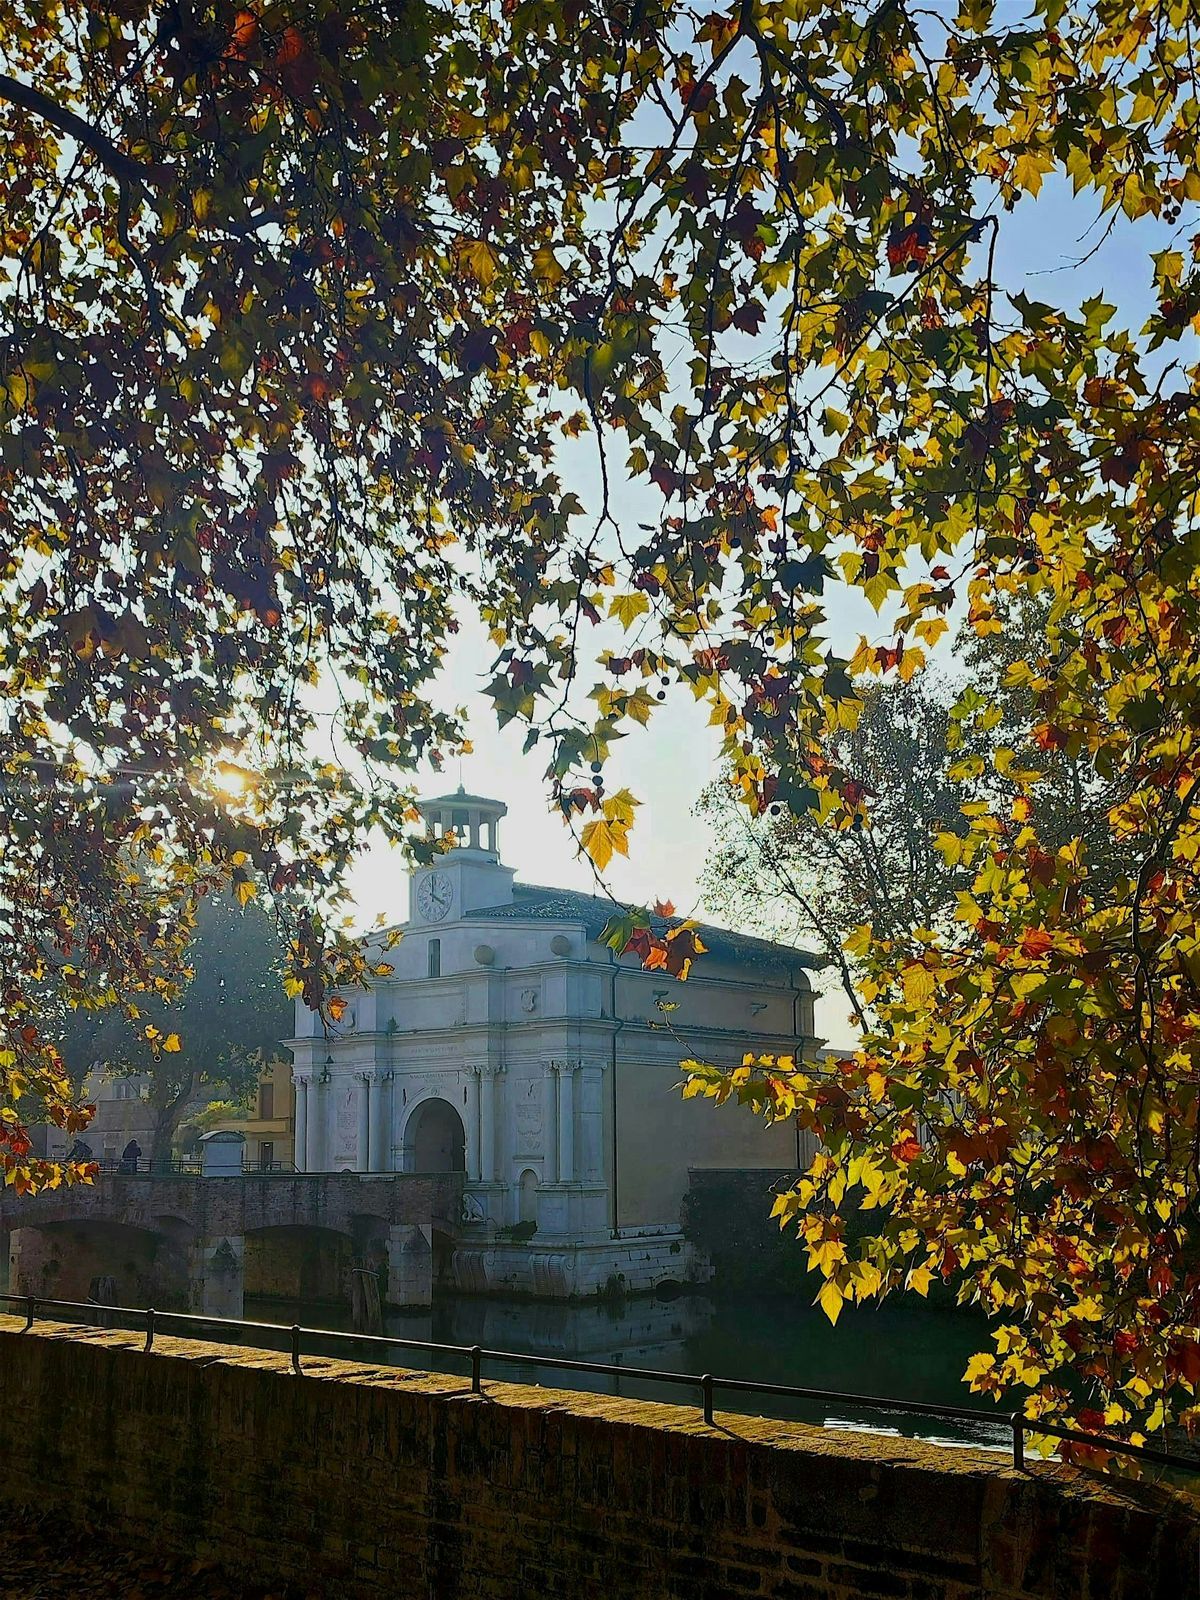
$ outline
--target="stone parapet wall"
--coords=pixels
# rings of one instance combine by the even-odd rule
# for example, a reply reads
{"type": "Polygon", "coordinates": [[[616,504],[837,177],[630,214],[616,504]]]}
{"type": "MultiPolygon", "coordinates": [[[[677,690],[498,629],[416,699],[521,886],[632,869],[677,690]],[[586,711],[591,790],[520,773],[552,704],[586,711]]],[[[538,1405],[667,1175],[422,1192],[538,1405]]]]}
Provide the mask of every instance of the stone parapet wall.
{"type": "Polygon", "coordinates": [[[711,1428],[691,1409],[492,1383],[477,1397],[463,1380],[309,1357],[303,1378],[289,1374],[286,1356],[164,1338],[145,1355],[140,1334],[38,1327],[31,1333],[0,1317],[0,1405],[13,1447],[0,1454],[0,1497],[10,1508],[33,1504],[73,1525],[104,1526],[114,1538],[219,1561],[276,1586],[292,1581],[311,1593],[409,1600],[658,1600],[732,1600],[753,1595],[788,1600],[1196,1600],[1200,1525],[1190,1502],[1148,1487],[1101,1483],[1062,1467],[1017,1474],[1000,1456],[719,1414],[711,1428]]]}

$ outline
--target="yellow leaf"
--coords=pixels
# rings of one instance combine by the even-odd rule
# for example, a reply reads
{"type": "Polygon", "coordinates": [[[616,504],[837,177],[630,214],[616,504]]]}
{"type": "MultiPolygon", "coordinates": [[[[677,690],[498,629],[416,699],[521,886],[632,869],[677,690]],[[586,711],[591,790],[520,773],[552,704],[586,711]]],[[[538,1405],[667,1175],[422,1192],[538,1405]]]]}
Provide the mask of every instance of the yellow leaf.
{"type": "Polygon", "coordinates": [[[495,252],[484,240],[466,240],[460,242],[457,247],[458,262],[480,285],[486,288],[495,280],[498,267],[498,258],[495,252]]]}
{"type": "Polygon", "coordinates": [[[935,977],[927,968],[916,962],[904,968],[902,979],[905,1004],[914,1009],[919,1009],[931,999],[936,989],[935,977]]]}
{"type": "Polygon", "coordinates": [[[168,1053],[175,1053],[180,1051],[181,1047],[180,1036],[173,1032],[167,1035],[163,1042],[162,1049],[168,1053]]]}
{"type": "Polygon", "coordinates": [[[1053,156],[1044,151],[1029,151],[1018,156],[1013,167],[1013,180],[1017,186],[1033,195],[1037,195],[1040,190],[1044,173],[1052,169],[1054,162],[1053,156]]]}
{"type": "Polygon", "coordinates": [[[583,848],[599,870],[603,871],[611,860],[614,853],[628,855],[628,843],[625,824],[605,818],[597,818],[586,824],[582,831],[581,840],[583,848]]]}
{"type": "Polygon", "coordinates": [[[609,601],[609,615],[617,618],[624,629],[628,630],[639,615],[649,612],[650,602],[646,595],[640,592],[634,592],[622,595],[614,595],[609,601]]]}
{"type": "Polygon", "coordinates": [[[640,804],[627,787],[623,787],[608,797],[603,803],[603,814],[606,819],[626,829],[634,822],[634,811],[640,804]]]}
{"type": "Polygon", "coordinates": [[[824,1312],[832,1324],[836,1325],[843,1304],[844,1296],[833,1280],[827,1280],[823,1285],[817,1296],[816,1302],[824,1312]]]}
{"type": "Polygon", "coordinates": [[[533,254],[532,261],[534,277],[541,282],[552,285],[560,281],[564,275],[564,270],[549,246],[541,246],[533,254]]]}
{"type": "Polygon", "coordinates": [[[908,1273],[907,1287],[913,1290],[923,1297],[927,1296],[932,1280],[932,1273],[926,1266],[919,1266],[914,1268],[908,1273]]]}
{"type": "Polygon", "coordinates": [[[964,1378],[974,1392],[981,1392],[994,1385],[994,1380],[990,1381],[996,1364],[994,1355],[987,1352],[980,1352],[970,1358],[965,1369],[964,1378]]]}

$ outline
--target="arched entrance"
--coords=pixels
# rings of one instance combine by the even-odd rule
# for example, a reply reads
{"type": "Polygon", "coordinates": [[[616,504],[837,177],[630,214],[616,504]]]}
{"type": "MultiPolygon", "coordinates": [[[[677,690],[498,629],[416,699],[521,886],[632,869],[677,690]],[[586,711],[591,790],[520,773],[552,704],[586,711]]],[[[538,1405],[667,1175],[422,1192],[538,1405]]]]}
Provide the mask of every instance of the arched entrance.
{"type": "Polygon", "coordinates": [[[446,1100],[434,1098],[420,1104],[409,1119],[405,1135],[405,1170],[418,1173],[465,1172],[466,1139],[464,1125],[456,1109],[446,1100]]]}

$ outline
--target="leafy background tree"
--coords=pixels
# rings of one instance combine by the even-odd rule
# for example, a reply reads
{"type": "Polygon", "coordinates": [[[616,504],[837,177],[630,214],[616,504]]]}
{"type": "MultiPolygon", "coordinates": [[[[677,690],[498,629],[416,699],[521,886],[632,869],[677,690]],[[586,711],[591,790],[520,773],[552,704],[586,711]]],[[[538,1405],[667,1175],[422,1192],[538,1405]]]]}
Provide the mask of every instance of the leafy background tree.
{"type": "Polygon", "coordinates": [[[56,1042],[74,1083],[80,1086],[98,1063],[108,1077],[147,1077],[154,1129],[151,1147],[144,1153],[156,1162],[170,1159],[182,1117],[199,1097],[244,1099],[257,1084],[262,1064],[279,1053],[280,1041],[293,1034],[294,1010],[282,989],[283,953],[270,917],[252,905],[242,909],[226,898],[213,897],[203,903],[185,957],[187,969],[182,987],[170,1003],[152,999],[134,1020],[110,1008],[95,1011],[73,1010],[56,1042]]]}
{"type": "Polygon", "coordinates": [[[960,823],[961,789],[947,774],[951,764],[949,695],[933,693],[922,678],[907,684],[870,684],[862,690],[862,714],[854,730],[840,730],[828,740],[828,760],[852,774],[870,807],[834,824],[807,809],[798,815],[777,800],[758,818],[749,817],[727,781],[717,780],[706,789],[700,805],[712,828],[713,845],[701,883],[705,902],[718,917],[740,927],[823,953],[837,975],[858,1025],[867,1023],[856,987],[855,963],[844,945],[864,923],[888,939],[911,935],[915,928],[944,929],[952,919],[957,892],[970,881],[963,869],[948,867],[935,843],[936,835],[960,823]]]}
{"type": "Polygon", "coordinates": [[[946,858],[950,839],[968,832],[962,804],[1009,810],[1021,790],[1018,782],[996,768],[997,751],[1009,772],[1037,761],[1044,774],[1039,791],[1042,837],[1057,847],[1078,839],[1091,883],[1108,886],[1123,872],[1121,844],[1109,829],[1109,813],[1125,796],[1120,778],[1101,779],[1079,755],[1036,747],[1023,689],[1008,682],[1009,671],[1037,652],[1046,636],[1047,606],[1025,595],[1006,611],[1003,631],[980,639],[967,627],[936,666],[909,679],[864,680],[855,685],[861,708],[853,729],[837,728],[823,743],[825,762],[848,775],[842,790],[866,804],[830,818],[831,805],[796,811],[778,797],[756,818],[748,815],[727,779],[712,782],[699,802],[714,839],[701,884],[706,906],[734,925],[823,952],[837,976],[857,1024],[867,1023],[856,983],[863,975],[860,962],[845,946],[864,925],[883,940],[910,938],[921,928],[952,938],[959,894],[970,886],[971,875],[964,862],[946,858]]]}

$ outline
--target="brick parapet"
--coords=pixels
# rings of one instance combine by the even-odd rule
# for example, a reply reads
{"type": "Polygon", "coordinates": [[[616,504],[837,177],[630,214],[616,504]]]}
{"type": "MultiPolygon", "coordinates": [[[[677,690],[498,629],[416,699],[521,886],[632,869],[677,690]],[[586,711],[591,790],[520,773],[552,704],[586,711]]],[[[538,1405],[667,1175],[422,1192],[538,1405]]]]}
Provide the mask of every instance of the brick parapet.
{"type": "Polygon", "coordinates": [[[1190,1500],[1148,1486],[1099,1481],[1062,1466],[1017,1473],[999,1456],[877,1435],[828,1431],[722,1413],[710,1429],[688,1408],[498,1383],[476,1397],[462,1379],[313,1357],[296,1379],[283,1355],[160,1337],[146,1356],[140,1334],[45,1327],[24,1334],[18,1319],[0,1318],[0,1399],[11,1447],[0,1456],[0,1499],[60,1514],[69,1523],[106,1526],[118,1538],[232,1564],[248,1576],[346,1596],[503,1600],[522,1593],[544,1600],[735,1600],[746,1595],[798,1600],[1196,1600],[1200,1523],[1190,1500]]]}

